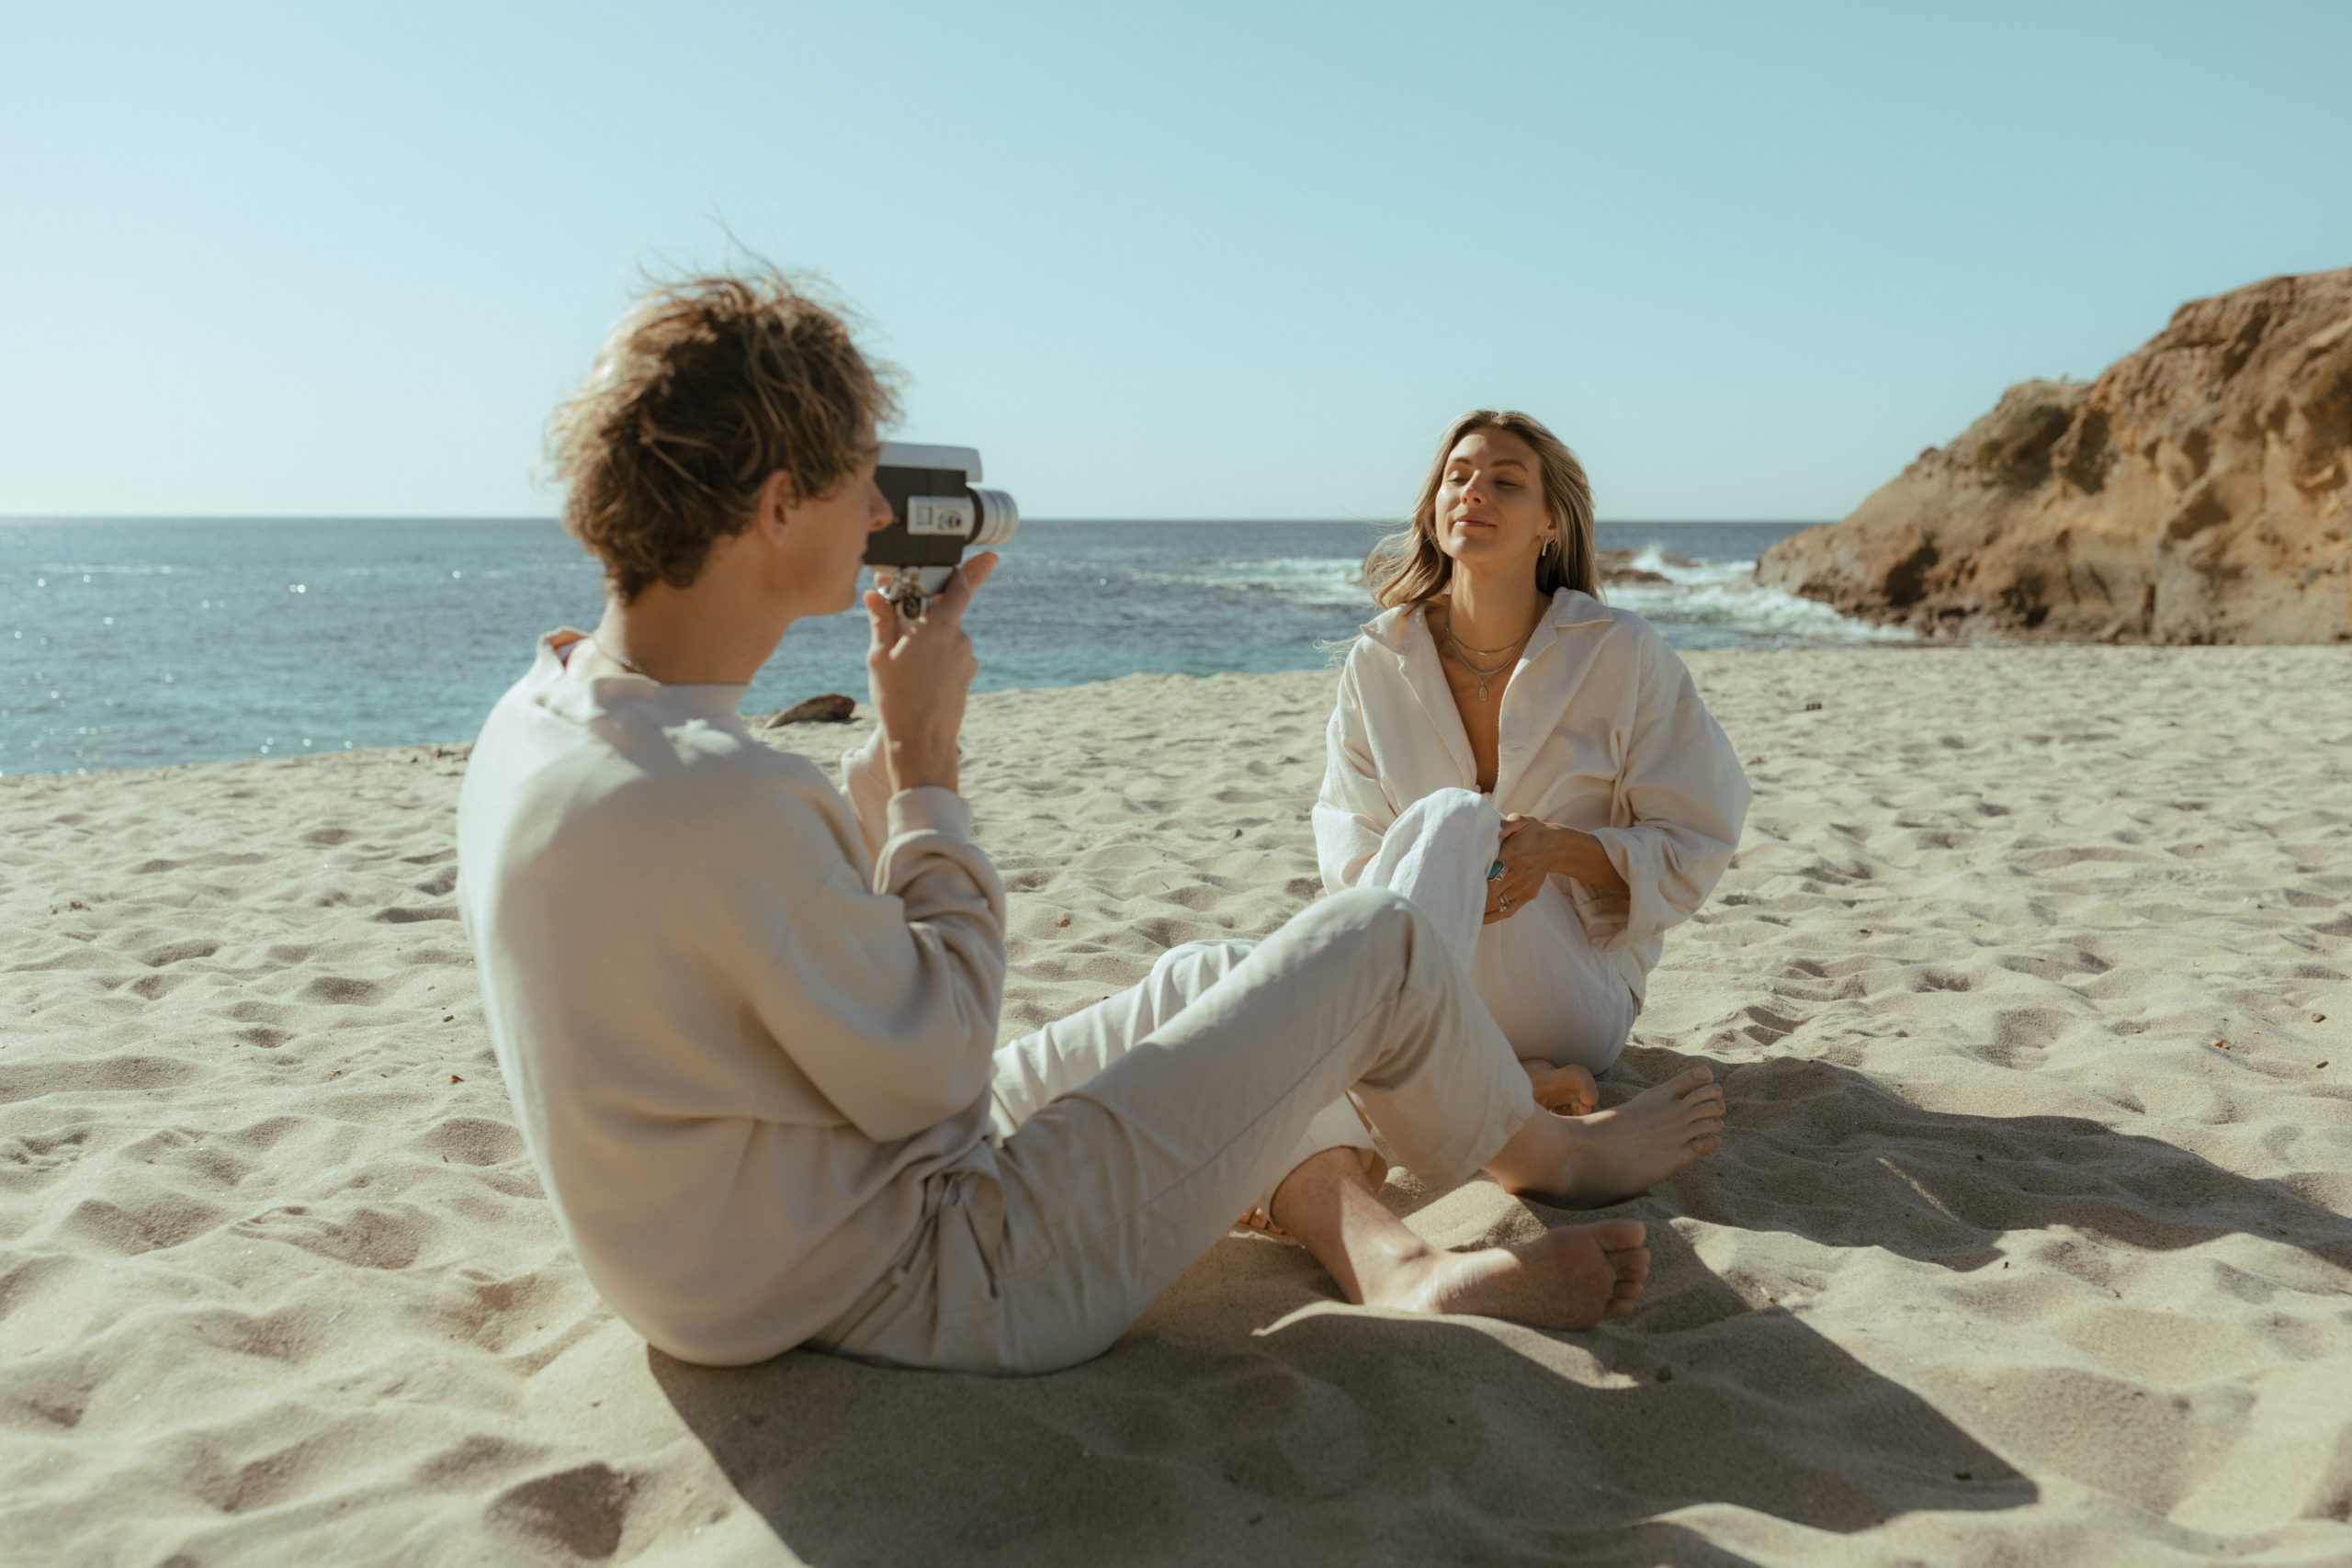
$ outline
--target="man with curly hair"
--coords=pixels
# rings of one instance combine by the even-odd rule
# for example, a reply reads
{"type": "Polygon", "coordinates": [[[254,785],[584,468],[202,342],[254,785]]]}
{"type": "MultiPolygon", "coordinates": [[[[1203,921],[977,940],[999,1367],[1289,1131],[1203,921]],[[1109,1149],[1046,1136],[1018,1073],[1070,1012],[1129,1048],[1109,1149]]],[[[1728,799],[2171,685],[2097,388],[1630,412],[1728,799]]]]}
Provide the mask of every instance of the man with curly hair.
{"type": "Polygon", "coordinates": [[[1637,1223],[1561,1228],[1525,1247],[1446,1253],[1419,1241],[1355,1179],[1355,1152],[1302,1144],[1311,1120],[1351,1089],[1425,1179],[1459,1181],[1483,1167],[1510,1188],[1599,1196],[1564,1120],[1537,1110],[1517,1060],[1419,909],[1390,892],[1329,897],[1227,969],[1164,960],[1143,984],[997,1052],[1007,900],[957,791],[957,736],[976,662],[961,620],[995,561],[976,556],[917,623],[867,592],[874,742],[844,761],[847,798],[810,762],[762,746],[736,716],[737,700],[793,622],[854,605],[865,538],[890,515],[872,476],[892,395],[838,314],[786,277],[763,273],[656,288],[616,328],[586,384],[551,424],[567,525],[605,565],[608,604],[594,634],[555,631],[492,714],[473,752],[459,807],[460,891],[500,1065],[561,1231],[601,1294],[655,1346],[695,1362],[746,1364],[801,1345],[898,1364],[1006,1372],[1054,1370],[1100,1353],[1244,1211],[1261,1203],[1330,1265],[1351,1300],[1581,1326],[1628,1311],[1648,1266],[1637,1223]]]}

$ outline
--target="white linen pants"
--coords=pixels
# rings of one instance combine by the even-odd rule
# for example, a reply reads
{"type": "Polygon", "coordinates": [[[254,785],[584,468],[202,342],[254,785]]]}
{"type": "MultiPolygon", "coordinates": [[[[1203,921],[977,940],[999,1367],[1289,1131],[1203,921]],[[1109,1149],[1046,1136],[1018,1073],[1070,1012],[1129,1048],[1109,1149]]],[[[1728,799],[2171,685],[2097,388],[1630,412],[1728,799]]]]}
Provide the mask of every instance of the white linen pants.
{"type": "MultiPolygon", "coordinates": [[[[1423,911],[1519,1057],[1604,1070],[1621,1055],[1639,1006],[1624,978],[1589,942],[1567,894],[1548,878],[1532,907],[1493,925],[1483,924],[1487,871],[1497,856],[1502,818],[1489,796],[1461,788],[1442,789],[1410,805],[1384,835],[1382,847],[1357,884],[1407,897],[1423,911]]],[[[1385,1154],[1356,1109],[1342,1096],[1317,1115],[1295,1152],[1293,1167],[1326,1148],[1347,1146],[1365,1151],[1376,1181],[1385,1154]]],[[[1215,976],[1238,963],[1253,946],[1245,941],[1193,942],[1172,950],[1160,961],[1215,976]]]]}
{"type": "Polygon", "coordinates": [[[1484,925],[1487,872],[1497,856],[1502,818],[1489,796],[1461,788],[1441,789],[1408,807],[1383,837],[1382,847],[1357,884],[1400,892],[1428,911],[1485,1004],[1521,1057],[1603,1071],[1619,1056],[1638,1012],[1638,1000],[1611,961],[1593,947],[1569,896],[1557,878],[1546,877],[1534,898],[1505,919],[1484,925]]]}
{"type": "Polygon", "coordinates": [[[1536,1112],[1526,1076],[1428,914],[1388,891],[1357,889],[1315,904],[1270,939],[1241,954],[1166,953],[1141,984],[998,1051],[993,1087],[997,1136],[926,1181],[925,1223],[894,1268],[809,1347],[887,1363],[988,1372],[1035,1372],[1072,1365],[1106,1349],[1165,1288],[1295,1168],[1307,1125],[1352,1089],[1410,1167],[1438,1186],[1466,1180],[1536,1112]]]}

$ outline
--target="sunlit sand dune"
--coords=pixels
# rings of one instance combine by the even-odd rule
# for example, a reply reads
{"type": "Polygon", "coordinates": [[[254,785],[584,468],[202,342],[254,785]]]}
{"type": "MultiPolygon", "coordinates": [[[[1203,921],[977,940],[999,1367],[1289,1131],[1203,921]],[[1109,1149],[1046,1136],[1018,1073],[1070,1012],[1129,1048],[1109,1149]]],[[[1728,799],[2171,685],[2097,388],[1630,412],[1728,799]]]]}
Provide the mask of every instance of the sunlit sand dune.
{"type": "MultiPolygon", "coordinates": [[[[451,889],[458,751],[423,749],[0,784],[0,1561],[49,1563],[1018,1562],[2346,1562],[2352,1554],[2352,649],[2041,649],[1695,654],[1689,660],[1758,787],[1745,846],[1713,904],[1674,934],[1611,1098],[1707,1061],[1732,1100],[1723,1151],[1620,1212],[1649,1222],[1658,1268],[1634,1316],[1584,1335],[1349,1309],[1299,1250],[1248,1234],[1223,1242],[1102,1360],[1035,1381],[897,1373],[808,1355],[719,1372],[655,1355],[601,1306],[560,1244],[499,1084],[451,889]]],[[[1270,931],[1319,892],[1308,829],[1329,676],[1122,679],[973,701],[966,784],[1013,897],[1008,1036],[1136,980],[1170,943],[1270,931]]],[[[1446,1245],[1524,1235],[1571,1217],[1478,1185],[1431,1197],[1400,1176],[1389,1198],[1446,1245]]],[[[830,760],[864,723],[770,732],[830,760]]]]}

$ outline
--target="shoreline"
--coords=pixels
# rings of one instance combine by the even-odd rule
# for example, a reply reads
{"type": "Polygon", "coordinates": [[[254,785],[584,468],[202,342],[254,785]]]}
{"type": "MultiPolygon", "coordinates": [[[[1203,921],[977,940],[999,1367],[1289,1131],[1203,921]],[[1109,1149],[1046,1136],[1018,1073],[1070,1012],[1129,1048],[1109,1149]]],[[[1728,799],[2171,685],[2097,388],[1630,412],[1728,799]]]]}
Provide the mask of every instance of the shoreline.
{"type": "MultiPolygon", "coordinates": [[[[1615,1213],[1647,1222],[1657,1266],[1641,1310],[1589,1334],[1546,1334],[1474,1317],[1432,1324],[1346,1306],[1298,1250],[1250,1235],[1220,1241],[1104,1359],[1042,1380],[898,1373],[803,1353],[722,1373],[652,1355],[589,1291],[548,1214],[495,1067],[452,891],[457,745],[0,778],[0,1322],[1,1534],[53,1561],[321,1560],[908,1562],[1014,1539],[1069,1568],[1137,1552],[1177,1562],[1602,1554],[1799,1562],[2323,1561],[2352,1551],[2352,778],[2351,649],[1943,646],[1938,661],[1882,659],[1883,647],[1684,654],[1758,791],[1741,851],[1713,901],[1670,936],[1609,1100],[1703,1060],[1731,1100],[1724,1149],[1645,1196],[1599,1213],[1550,1211],[1480,1183],[1433,1195],[1400,1175],[1385,1196],[1439,1246],[1503,1241],[1615,1213]]],[[[1011,896],[1006,1038],[1130,984],[1176,942],[1266,934],[1320,893],[1308,827],[1332,672],[1137,677],[973,697],[964,787],[1011,896]]],[[[830,767],[863,720],[759,732],[830,767]]]]}
{"type": "MultiPolygon", "coordinates": [[[[2270,651],[2324,657],[2352,654],[2352,644],[2175,644],[1926,637],[1840,645],[1676,650],[1696,676],[1717,660],[1863,658],[1908,653],[1965,654],[2055,657],[2070,652],[2083,652],[2215,658],[2270,651]]],[[[473,736],[461,739],[412,741],[385,746],[295,751],[280,756],[245,756],[112,768],[0,772],[0,785],[38,779],[64,780],[277,763],[369,759],[419,752],[428,761],[471,748],[473,736]]],[[[1217,671],[1203,674],[1176,671],[1138,671],[1064,685],[1010,687],[974,693],[972,704],[1049,694],[1082,694],[1127,682],[1291,681],[1335,675],[1348,645],[1334,643],[1328,666],[1281,671],[1217,671]]],[[[743,716],[754,732],[771,739],[798,728],[820,734],[830,729],[855,730],[860,739],[872,721],[866,702],[857,697],[855,716],[848,721],[812,722],[775,731],[763,730],[761,721],[784,708],[766,709],[743,716]]],[[[811,691],[792,701],[822,694],[811,691]]],[[[822,747],[808,750],[821,758],[822,747]]]]}

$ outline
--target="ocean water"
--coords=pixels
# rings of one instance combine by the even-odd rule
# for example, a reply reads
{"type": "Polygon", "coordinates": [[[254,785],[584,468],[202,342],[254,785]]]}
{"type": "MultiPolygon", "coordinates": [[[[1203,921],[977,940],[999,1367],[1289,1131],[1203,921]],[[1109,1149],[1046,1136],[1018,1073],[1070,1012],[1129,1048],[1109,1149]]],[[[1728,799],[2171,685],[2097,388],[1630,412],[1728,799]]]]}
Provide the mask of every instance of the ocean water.
{"type": "MultiPolygon", "coordinates": [[[[494,699],[526,667],[537,635],[561,625],[593,627],[601,605],[597,568],[549,521],[176,520],[0,520],[0,774],[132,767],[471,739],[494,699]]],[[[981,661],[978,690],[1061,686],[1136,672],[1265,672],[1318,667],[1374,609],[1356,575],[1363,554],[1383,529],[1357,523],[1035,522],[1025,524],[967,619],[981,661]]],[[[1752,562],[1800,524],[1600,525],[1600,546],[1643,552],[1636,561],[1671,581],[1608,590],[1609,601],[1648,617],[1676,647],[1694,649],[1851,643],[1887,636],[1752,581],[1752,562]]],[[[745,712],[779,707],[822,691],[864,695],[865,617],[854,612],[795,626],[753,685],[745,712]]]]}

